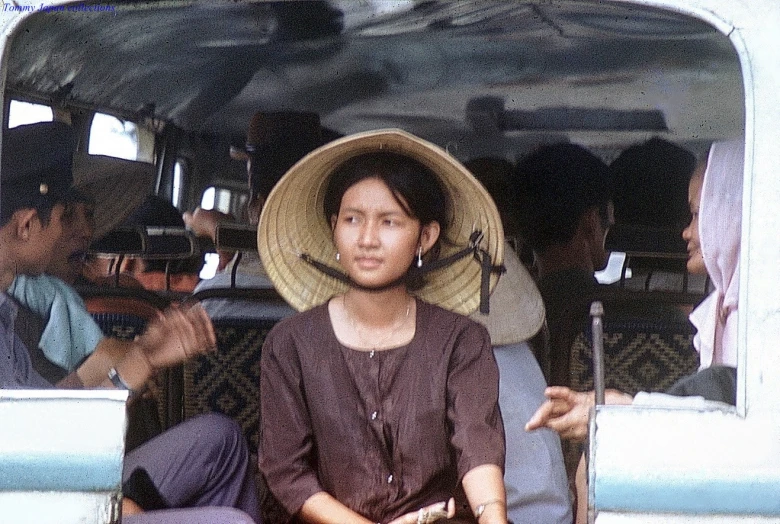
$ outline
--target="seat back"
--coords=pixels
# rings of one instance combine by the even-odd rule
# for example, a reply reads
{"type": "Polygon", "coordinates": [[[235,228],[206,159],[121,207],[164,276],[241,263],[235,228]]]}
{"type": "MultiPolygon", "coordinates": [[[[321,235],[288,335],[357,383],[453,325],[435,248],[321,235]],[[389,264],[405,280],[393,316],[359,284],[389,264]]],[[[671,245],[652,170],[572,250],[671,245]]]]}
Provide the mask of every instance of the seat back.
{"type": "Polygon", "coordinates": [[[189,418],[198,414],[212,411],[222,413],[236,420],[241,426],[252,450],[256,450],[258,445],[259,413],[260,358],[263,344],[268,333],[279,320],[295,312],[273,289],[226,288],[222,289],[211,288],[194,294],[191,299],[205,301],[215,299],[240,302],[244,308],[254,308],[254,317],[221,317],[213,320],[218,347],[216,352],[200,356],[187,362],[184,366],[184,417],[189,418]]]}
{"type": "Polygon", "coordinates": [[[184,366],[184,419],[206,412],[217,412],[222,413],[237,421],[241,426],[251,449],[256,450],[258,445],[259,411],[260,357],[265,337],[278,320],[274,319],[255,320],[251,319],[223,319],[213,322],[218,344],[217,352],[200,356],[187,362],[184,366]]]}
{"type": "MultiPolygon", "coordinates": [[[[679,379],[695,372],[699,365],[699,357],[692,344],[694,329],[684,312],[700,297],[682,293],[648,292],[632,292],[625,289],[597,297],[603,302],[605,313],[603,323],[604,332],[605,384],[607,388],[614,388],[632,395],[639,391],[664,391],[679,379]]],[[[591,322],[584,322],[571,347],[569,367],[570,377],[569,386],[578,391],[593,390],[593,360],[591,322]]]]}
{"type": "Polygon", "coordinates": [[[156,297],[150,298],[150,294],[140,290],[122,290],[124,288],[101,288],[86,290],[80,287],[79,292],[84,299],[88,310],[105,335],[123,340],[132,340],[138,335],[142,334],[148,321],[154,317],[165,308],[167,302],[156,297]],[[133,291],[140,291],[135,295],[133,291]]]}
{"type": "MultiPolygon", "coordinates": [[[[154,293],[140,288],[128,288],[101,286],[78,286],[77,290],[84,300],[88,311],[106,336],[128,341],[143,333],[148,322],[170,305],[169,300],[154,293]]],[[[174,370],[164,370],[155,378],[157,398],[143,398],[137,400],[129,406],[129,425],[126,444],[129,451],[165,429],[180,421],[181,417],[176,415],[177,405],[171,405],[171,399],[181,397],[181,372],[174,370]]]]}
{"type": "Polygon", "coordinates": [[[0,394],[0,420],[7,422],[0,425],[0,521],[18,524],[51,524],[67,522],[90,524],[111,524],[120,522],[121,479],[124,448],[125,413],[126,392],[102,390],[86,391],[64,390],[2,390],[0,394]]]}

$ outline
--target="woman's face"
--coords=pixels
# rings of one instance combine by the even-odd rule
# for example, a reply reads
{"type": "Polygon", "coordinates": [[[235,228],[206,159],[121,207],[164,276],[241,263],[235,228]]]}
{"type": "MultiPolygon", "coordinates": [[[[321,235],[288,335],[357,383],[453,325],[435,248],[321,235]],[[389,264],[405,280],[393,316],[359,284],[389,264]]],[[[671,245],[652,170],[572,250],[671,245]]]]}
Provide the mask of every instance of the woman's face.
{"type": "Polygon", "coordinates": [[[369,288],[378,288],[400,279],[408,271],[421,245],[423,254],[436,242],[439,232],[439,225],[435,222],[422,227],[418,220],[407,215],[384,182],[375,178],[367,178],[353,185],[343,194],[338,215],[331,219],[336,248],[340,256],[339,262],[349,277],[359,285],[369,288]]]}
{"type": "Polygon", "coordinates": [[[699,234],[699,212],[703,179],[704,166],[702,164],[696,171],[689,184],[689,205],[691,213],[691,222],[683,231],[682,237],[687,243],[687,250],[688,254],[687,269],[690,274],[705,274],[707,273],[701,249],[699,234]]]}

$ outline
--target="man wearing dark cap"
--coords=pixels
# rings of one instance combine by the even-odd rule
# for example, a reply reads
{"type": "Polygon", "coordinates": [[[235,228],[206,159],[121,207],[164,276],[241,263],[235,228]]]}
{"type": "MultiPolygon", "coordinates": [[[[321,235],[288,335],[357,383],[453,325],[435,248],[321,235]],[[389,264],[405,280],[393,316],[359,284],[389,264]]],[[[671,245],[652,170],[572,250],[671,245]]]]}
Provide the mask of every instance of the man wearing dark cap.
{"type": "Polygon", "coordinates": [[[64,168],[70,163],[72,147],[70,129],[64,124],[54,122],[35,126],[23,126],[7,137],[3,144],[1,191],[0,196],[0,235],[0,285],[4,292],[11,283],[16,273],[24,272],[36,274],[41,273],[49,262],[54,246],[61,232],[61,218],[72,179],[69,168],[64,168]],[[23,154],[27,148],[36,154],[23,154]]]}
{"type": "MultiPolygon", "coordinates": [[[[319,117],[316,113],[284,111],[280,112],[258,112],[253,115],[248,128],[245,150],[231,149],[232,158],[246,161],[248,178],[249,200],[247,208],[248,222],[256,227],[265,200],[274,186],[290,167],[307,154],[324,143],[319,117]]],[[[240,317],[253,318],[290,313],[292,309],[286,312],[261,310],[256,303],[211,299],[204,302],[204,306],[212,319],[223,317],[240,317]]],[[[272,284],[264,272],[257,251],[243,254],[236,276],[236,288],[271,288],[272,284]]],[[[225,220],[223,215],[215,211],[208,211],[198,208],[192,213],[184,213],[184,222],[199,236],[204,236],[215,240],[217,224],[225,220]]],[[[212,279],[200,282],[194,291],[231,287],[231,272],[236,258],[212,279]]]]}
{"type": "MultiPolygon", "coordinates": [[[[55,122],[16,127],[5,132],[2,143],[2,163],[0,169],[0,342],[0,389],[48,389],[54,387],[33,369],[28,350],[14,331],[17,307],[6,291],[17,274],[40,275],[49,263],[62,231],[63,204],[71,198],[73,134],[69,126],[55,122]]],[[[210,508],[209,522],[251,523],[258,518],[256,490],[248,462],[248,451],[236,423],[206,417],[181,424],[125,456],[123,511],[163,509],[194,505],[239,507],[250,515],[231,509],[221,517],[219,508],[210,508]]],[[[56,386],[74,388],[93,387],[140,390],[156,370],[179,363],[189,356],[199,354],[216,344],[212,327],[204,311],[198,307],[169,311],[152,323],[144,334],[121,356],[114,358],[93,354],[74,372],[65,377],[56,386]]],[[[191,522],[200,516],[199,510],[174,510],[157,513],[151,512],[125,522],[191,522]]]]}

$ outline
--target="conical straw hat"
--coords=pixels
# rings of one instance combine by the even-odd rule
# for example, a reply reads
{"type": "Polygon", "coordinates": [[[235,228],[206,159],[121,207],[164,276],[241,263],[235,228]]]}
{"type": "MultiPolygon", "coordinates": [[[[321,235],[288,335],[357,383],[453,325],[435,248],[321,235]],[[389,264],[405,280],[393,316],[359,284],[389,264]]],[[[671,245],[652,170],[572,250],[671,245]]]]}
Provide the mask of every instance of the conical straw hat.
{"type": "MultiPolygon", "coordinates": [[[[303,254],[339,270],[330,225],[324,217],[324,195],[330,175],[349,158],[369,152],[387,151],[404,155],[417,160],[438,176],[448,198],[449,224],[441,226],[446,235],[441,243],[440,260],[469,247],[473,232],[480,231],[482,235],[477,246],[480,254],[489,254],[491,266],[499,266],[503,263],[504,245],[503,230],[499,214],[492,199],[484,188],[462,164],[441,148],[401,130],[389,129],[354,134],[329,143],[310,153],[293,166],[271,191],[261,213],[258,231],[258,248],[263,265],[278,292],[297,310],[302,311],[323,303],[333,296],[347,290],[347,284],[324,273],[302,259],[303,254]]],[[[466,315],[479,307],[482,282],[482,266],[475,256],[469,254],[448,265],[426,274],[424,286],[414,292],[420,299],[466,315]]],[[[489,290],[493,289],[499,278],[499,272],[490,272],[489,290]]]]}

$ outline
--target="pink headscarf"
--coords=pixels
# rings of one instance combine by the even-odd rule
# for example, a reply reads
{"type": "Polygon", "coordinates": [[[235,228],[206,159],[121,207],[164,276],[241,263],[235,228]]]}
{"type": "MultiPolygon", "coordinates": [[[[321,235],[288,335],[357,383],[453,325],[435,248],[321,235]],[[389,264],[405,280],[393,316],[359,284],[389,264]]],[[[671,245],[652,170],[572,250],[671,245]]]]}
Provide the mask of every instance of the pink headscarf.
{"type": "Polygon", "coordinates": [[[690,315],[690,320],[698,330],[693,344],[700,353],[700,369],[718,364],[736,367],[737,361],[736,337],[738,312],[739,278],[739,263],[741,232],[742,194],[742,175],[744,167],[744,140],[734,140],[713,143],[704,176],[699,213],[700,246],[706,268],[715,289],[690,315]]]}

